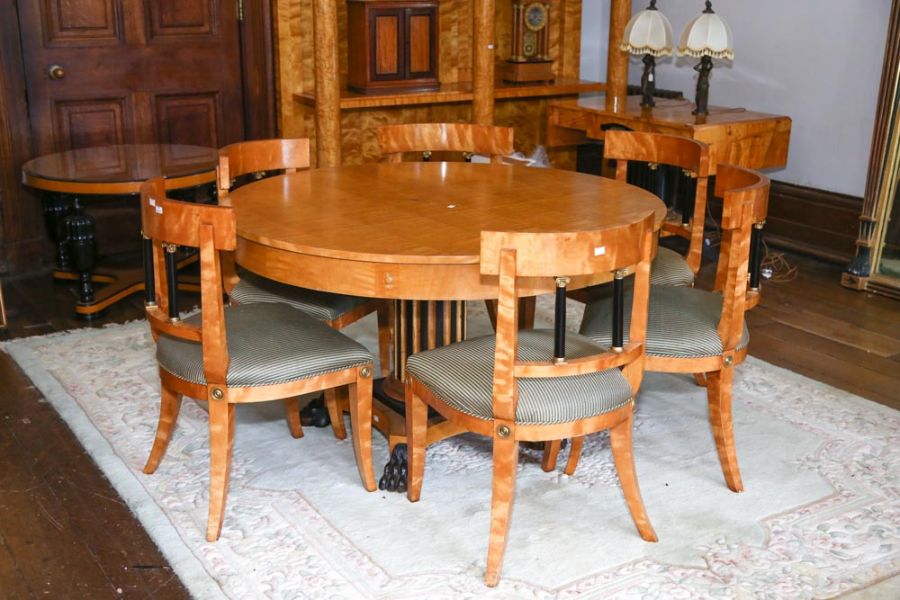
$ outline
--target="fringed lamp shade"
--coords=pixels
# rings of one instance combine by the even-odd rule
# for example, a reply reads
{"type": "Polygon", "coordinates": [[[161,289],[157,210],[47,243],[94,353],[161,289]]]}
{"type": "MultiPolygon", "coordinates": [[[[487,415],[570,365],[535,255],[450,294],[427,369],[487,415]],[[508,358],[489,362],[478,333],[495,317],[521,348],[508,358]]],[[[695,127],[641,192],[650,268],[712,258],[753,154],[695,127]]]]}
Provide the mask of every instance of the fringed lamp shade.
{"type": "Polygon", "coordinates": [[[651,0],[649,7],[637,13],[631,18],[626,27],[620,49],[631,54],[643,55],[644,70],[641,81],[642,101],[641,106],[646,108],[653,107],[655,103],[653,96],[655,89],[655,57],[668,55],[672,53],[673,38],[672,27],[668,20],[656,7],[656,0],[651,0]]]}
{"type": "Polygon", "coordinates": [[[695,100],[696,107],[692,114],[700,116],[708,115],[708,106],[709,76],[713,66],[713,58],[733,60],[733,38],[731,29],[725,21],[713,11],[710,0],[706,0],[704,11],[688,23],[683,31],[678,49],[678,53],[682,56],[686,55],[701,59],[695,68],[699,75],[697,85],[695,100]]]}
{"type": "Polygon", "coordinates": [[[627,24],[620,49],[633,55],[649,54],[656,57],[661,56],[671,55],[673,46],[673,34],[672,27],[669,21],[656,7],[654,1],[649,8],[636,13],[627,24]]]}
{"type": "Polygon", "coordinates": [[[710,12],[704,12],[693,19],[687,24],[682,34],[678,49],[678,54],[699,58],[706,56],[721,59],[733,60],[733,36],[730,27],[718,14],[710,12]]]}

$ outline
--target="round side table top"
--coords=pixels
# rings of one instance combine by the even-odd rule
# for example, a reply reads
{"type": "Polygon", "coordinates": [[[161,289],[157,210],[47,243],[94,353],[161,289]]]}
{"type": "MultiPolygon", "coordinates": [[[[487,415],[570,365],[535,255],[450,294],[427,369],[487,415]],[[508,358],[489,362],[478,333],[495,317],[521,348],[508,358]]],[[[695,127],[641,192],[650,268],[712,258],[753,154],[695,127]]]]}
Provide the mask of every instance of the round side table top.
{"type": "Polygon", "coordinates": [[[79,194],[127,194],[139,192],[140,185],[147,179],[161,175],[165,177],[167,189],[178,189],[213,182],[218,158],[216,149],[201,146],[166,144],[130,144],[77,149],[37,157],[25,163],[22,169],[23,183],[30,187],[53,192],[79,194]]]}

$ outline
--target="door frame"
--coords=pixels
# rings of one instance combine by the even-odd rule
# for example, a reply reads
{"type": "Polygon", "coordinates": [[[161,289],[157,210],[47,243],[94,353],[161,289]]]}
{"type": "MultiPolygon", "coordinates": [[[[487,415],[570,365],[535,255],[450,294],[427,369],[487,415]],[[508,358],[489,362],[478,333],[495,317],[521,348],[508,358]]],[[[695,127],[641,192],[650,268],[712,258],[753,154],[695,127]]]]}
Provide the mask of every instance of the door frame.
{"type": "MultiPolygon", "coordinates": [[[[33,142],[27,102],[24,64],[19,26],[18,3],[31,0],[0,0],[0,274],[29,272],[49,267],[53,258],[45,231],[40,201],[37,194],[21,186],[21,166],[33,156],[33,142]]],[[[238,23],[240,36],[244,131],[244,139],[270,138],[277,135],[274,51],[274,35],[271,0],[243,0],[243,20],[238,23]]]]}

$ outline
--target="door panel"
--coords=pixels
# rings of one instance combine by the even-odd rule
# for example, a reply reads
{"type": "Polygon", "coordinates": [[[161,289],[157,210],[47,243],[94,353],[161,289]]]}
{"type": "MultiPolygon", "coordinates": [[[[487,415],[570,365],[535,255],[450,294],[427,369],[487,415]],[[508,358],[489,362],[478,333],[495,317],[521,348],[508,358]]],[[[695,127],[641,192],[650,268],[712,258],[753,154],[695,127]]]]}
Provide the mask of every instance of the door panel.
{"type": "Polygon", "coordinates": [[[70,148],[124,144],[130,141],[125,135],[126,121],[130,120],[130,111],[124,97],[103,99],[67,101],[61,100],[55,102],[55,120],[54,127],[58,133],[62,144],[70,148]]]}
{"type": "Polygon", "coordinates": [[[155,108],[157,129],[156,136],[161,143],[202,145],[217,148],[223,145],[218,142],[217,131],[221,129],[221,117],[222,111],[219,106],[217,93],[195,94],[160,95],[155,98],[155,108]]]}
{"type": "Polygon", "coordinates": [[[213,3],[205,2],[184,2],[180,0],[146,0],[146,5],[148,10],[151,38],[182,37],[187,35],[213,37],[216,31],[216,16],[212,14],[213,3]]]}
{"type": "Polygon", "coordinates": [[[235,0],[22,0],[18,1],[32,130],[37,154],[111,143],[186,143],[216,147],[243,139],[240,42],[235,0]]]}
{"type": "MultiPolygon", "coordinates": [[[[43,37],[49,47],[74,46],[117,45],[124,43],[121,16],[118,9],[119,3],[112,0],[97,0],[85,2],[74,2],[66,0],[41,0],[43,37]]],[[[33,1],[28,4],[38,4],[33,1]]]]}

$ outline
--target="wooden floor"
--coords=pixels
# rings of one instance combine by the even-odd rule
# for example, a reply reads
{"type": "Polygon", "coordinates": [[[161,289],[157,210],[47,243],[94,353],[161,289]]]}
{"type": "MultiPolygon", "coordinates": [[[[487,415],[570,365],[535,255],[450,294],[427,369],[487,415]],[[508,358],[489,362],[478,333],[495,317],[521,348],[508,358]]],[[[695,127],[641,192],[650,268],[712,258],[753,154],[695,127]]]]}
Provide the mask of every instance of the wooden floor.
{"type": "MultiPolygon", "coordinates": [[[[0,354],[0,581],[0,598],[181,598],[189,596],[145,532],[63,423],[7,355],[0,354]]],[[[791,255],[787,259],[800,268],[795,281],[766,285],[761,305],[750,314],[751,355],[900,410],[900,302],[841,288],[839,268],[791,255]]],[[[71,317],[75,294],[67,284],[50,282],[47,275],[3,282],[11,325],[0,333],[0,340],[89,326],[71,317]]],[[[108,315],[90,326],[142,318],[141,298],[137,295],[111,309],[108,315]]]]}

